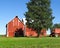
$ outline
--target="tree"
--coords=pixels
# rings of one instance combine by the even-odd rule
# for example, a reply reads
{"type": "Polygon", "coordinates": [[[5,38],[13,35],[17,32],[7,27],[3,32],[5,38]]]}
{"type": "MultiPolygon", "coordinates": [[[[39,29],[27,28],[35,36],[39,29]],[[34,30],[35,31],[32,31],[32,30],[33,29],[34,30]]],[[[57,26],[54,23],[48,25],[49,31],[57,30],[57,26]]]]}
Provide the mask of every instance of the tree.
{"type": "Polygon", "coordinates": [[[54,24],[52,28],[60,28],[60,24],[54,24]]]}
{"type": "Polygon", "coordinates": [[[52,24],[53,24],[52,21],[54,18],[52,15],[52,9],[50,7],[50,0],[29,0],[31,1],[27,3],[27,6],[28,10],[25,14],[26,20],[27,20],[27,24],[29,28],[32,28],[37,31],[38,35],[39,38],[39,35],[42,29],[45,28],[46,29],[51,28],[52,24]]]}

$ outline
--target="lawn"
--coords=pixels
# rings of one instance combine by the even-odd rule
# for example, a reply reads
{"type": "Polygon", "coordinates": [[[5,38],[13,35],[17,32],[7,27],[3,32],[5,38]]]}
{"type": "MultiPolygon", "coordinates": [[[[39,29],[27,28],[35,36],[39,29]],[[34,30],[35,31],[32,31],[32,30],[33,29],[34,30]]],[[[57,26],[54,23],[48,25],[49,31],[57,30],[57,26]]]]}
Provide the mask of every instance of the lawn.
{"type": "Polygon", "coordinates": [[[56,38],[57,37],[47,37],[35,38],[26,38],[22,37],[16,38],[12,38],[0,37],[0,48],[60,48],[60,37],[56,38]]]}

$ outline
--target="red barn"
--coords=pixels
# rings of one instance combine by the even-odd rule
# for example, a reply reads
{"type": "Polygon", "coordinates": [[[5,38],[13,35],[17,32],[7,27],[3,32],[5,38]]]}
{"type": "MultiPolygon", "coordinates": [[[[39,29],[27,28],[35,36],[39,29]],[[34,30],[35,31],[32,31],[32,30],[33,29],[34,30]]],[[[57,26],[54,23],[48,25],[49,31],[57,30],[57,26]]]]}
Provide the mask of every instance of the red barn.
{"type": "MultiPolygon", "coordinates": [[[[18,17],[17,15],[14,19],[9,22],[6,26],[6,33],[7,37],[12,37],[16,36],[17,37],[22,36],[20,37],[25,36],[37,36],[37,35],[36,31],[32,29],[27,27],[28,26],[25,27],[23,23],[18,17]]],[[[47,30],[43,29],[42,28],[40,36],[46,36],[46,31],[47,30]]]]}
{"type": "Polygon", "coordinates": [[[54,28],[53,30],[52,28],[51,35],[52,36],[57,36],[55,37],[60,36],[60,28],[54,28]]]}

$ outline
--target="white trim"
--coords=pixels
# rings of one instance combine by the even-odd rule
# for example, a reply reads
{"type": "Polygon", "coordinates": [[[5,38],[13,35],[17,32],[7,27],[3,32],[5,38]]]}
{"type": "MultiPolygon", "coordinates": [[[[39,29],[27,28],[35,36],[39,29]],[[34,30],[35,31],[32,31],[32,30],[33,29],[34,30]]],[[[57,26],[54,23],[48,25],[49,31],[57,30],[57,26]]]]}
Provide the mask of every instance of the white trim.
{"type": "Polygon", "coordinates": [[[20,22],[18,19],[18,25],[19,27],[19,22],[20,22]]]}
{"type": "Polygon", "coordinates": [[[6,33],[8,38],[8,24],[6,29],[7,29],[6,33]]]}
{"type": "Polygon", "coordinates": [[[14,25],[14,19],[13,21],[13,27],[14,25]]]}

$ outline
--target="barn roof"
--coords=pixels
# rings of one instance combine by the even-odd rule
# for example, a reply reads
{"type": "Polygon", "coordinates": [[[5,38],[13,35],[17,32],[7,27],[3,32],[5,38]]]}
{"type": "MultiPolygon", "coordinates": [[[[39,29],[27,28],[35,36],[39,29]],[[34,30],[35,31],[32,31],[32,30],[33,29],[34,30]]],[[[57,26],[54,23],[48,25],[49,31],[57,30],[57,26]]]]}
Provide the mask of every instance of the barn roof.
{"type": "Polygon", "coordinates": [[[15,18],[11,20],[11,21],[6,24],[6,28],[8,24],[16,18],[18,18],[19,21],[24,25],[22,21],[17,17],[19,16],[15,16],[15,18]]]}

